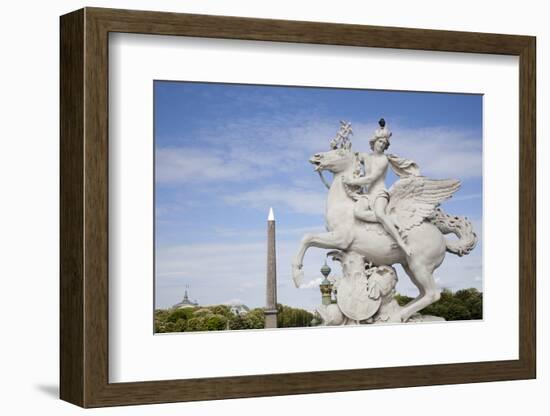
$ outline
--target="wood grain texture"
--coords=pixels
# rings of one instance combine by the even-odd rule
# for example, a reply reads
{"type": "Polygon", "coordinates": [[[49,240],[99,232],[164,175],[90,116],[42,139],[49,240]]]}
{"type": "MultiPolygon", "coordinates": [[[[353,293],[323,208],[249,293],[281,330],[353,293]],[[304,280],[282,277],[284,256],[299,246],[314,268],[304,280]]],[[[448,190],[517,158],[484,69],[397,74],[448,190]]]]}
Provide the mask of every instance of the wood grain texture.
{"type": "Polygon", "coordinates": [[[520,242],[519,275],[519,298],[520,310],[519,326],[520,347],[520,359],[528,370],[532,378],[536,378],[536,41],[534,37],[520,53],[520,101],[519,106],[520,122],[519,127],[520,184],[519,188],[520,198],[519,215],[520,242]]]}
{"type": "Polygon", "coordinates": [[[536,207],[535,170],[535,37],[351,25],[121,10],[88,8],[61,17],[61,316],[61,398],[84,407],[89,407],[297,394],[533,378],[536,374],[535,289],[536,207]],[[520,268],[519,273],[520,339],[518,360],[351,370],[127,383],[108,383],[108,32],[118,32],[353,46],[514,55],[520,58],[520,191],[520,268]]]}
{"type": "Polygon", "coordinates": [[[82,406],[84,403],[83,380],[85,369],[83,357],[84,343],[84,317],[83,258],[84,252],[83,203],[84,191],[83,182],[84,160],[83,155],[84,107],[84,80],[83,76],[84,60],[84,11],[78,11],[61,19],[60,26],[60,151],[60,337],[60,398],[82,406]]]}
{"type": "Polygon", "coordinates": [[[85,349],[86,372],[85,377],[85,406],[87,407],[98,400],[108,380],[108,216],[108,33],[100,27],[100,22],[85,11],[85,42],[86,48],[84,54],[86,65],[84,69],[85,89],[85,113],[84,146],[85,169],[84,178],[85,194],[84,201],[85,219],[84,223],[85,243],[84,272],[84,285],[86,297],[84,306],[85,316],[84,328],[86,336],[85,349]]]}
{"type": "Polygon", "coordinates": [[[495,34],[402,28],[373,26],[280,20],[157,12],[91,8],[85,10],[102,24],[106,30],[116,32],[187,36],[198,37],[254,40],[373,47],[496,54],[517,55],[529,42],[530,37],[495,34]]]}

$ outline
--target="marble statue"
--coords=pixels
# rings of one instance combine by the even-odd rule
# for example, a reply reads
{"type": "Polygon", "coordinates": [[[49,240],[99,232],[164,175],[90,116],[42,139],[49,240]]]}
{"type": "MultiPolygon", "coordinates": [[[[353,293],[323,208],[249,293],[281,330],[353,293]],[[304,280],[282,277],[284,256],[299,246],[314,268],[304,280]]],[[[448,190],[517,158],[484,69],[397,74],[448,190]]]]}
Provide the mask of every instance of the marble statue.
{"type": "Polygon", "coordinates": [[[333,283],[338,295],[336,304],[320,305],[318,309],[326,325],[342,325],[354,323],[404,322],[437,319],[433,317],[423,319],[417,312],[440,299],[440,291],[432,274],[442,263],[447,252],[461,256],[469,254],[478,242],[472,224],[466,217],[448,215],[439,206],[459,189],[461,181],[454,179],[432,179],[421,176],[419,166],[413,161],[387,153],[392,134],[385,121],[381,118],[378,128],[370,141],[371,153],[352,152],[349,135],[353,134],[350,123],[341,121],[340,131],[330,143],[330,151],[316,154],[309,160],[319,174],[328,189],[325,219],[327,233],[305,234],[292,265],[292,274],[295,285],[299,287],[303,278],[302,262],[306,251],[312,247],[332,250],[327,254],[342,264],[343,276],[333,283]],[[419,295],[407,305],[400,307],[394,298],[397,273],[393,264],[400,264],[419,291],[419,295]],[[387,190],[385,181],[389,167],[397,174],[398,180],[387,190]],[[333,173],[332,183],[328,184],[322,175],[323,170],[333,173]],[[443,236],[450,233],[456,234],[457,239],[449,240],[443,236]]]}

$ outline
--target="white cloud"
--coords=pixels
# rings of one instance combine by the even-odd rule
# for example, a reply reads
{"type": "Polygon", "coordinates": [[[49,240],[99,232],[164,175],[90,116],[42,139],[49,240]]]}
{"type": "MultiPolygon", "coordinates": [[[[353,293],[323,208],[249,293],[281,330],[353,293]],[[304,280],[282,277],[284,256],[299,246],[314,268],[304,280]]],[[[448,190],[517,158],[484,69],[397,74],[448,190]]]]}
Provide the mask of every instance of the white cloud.
{"type": "MultiPolygon", "coordinates": [[[[266,243],[261,242],[224,242],[208,244],[193,244],[159,248],[157,252],[157,275],[156,287],[157,307],[171,306],[182,298],[187,284],[190,296],[201,304],[220,304],[230,299],[237,298],[249,307],[263,306],[265,301],[266,263],[266,243]]],[[[298,248],[298,238],[291,241],[277,239],[277,266],[278,298],[279,302],[312,310],[321,302],[320,292],[316,289],[322,280],[320,269],[324,263],[327,250],[312,248],[307,252],[304,262],[305,283],[301,288],[312,290],[298,290],[293,284],[291,274],[291,262],[298,248]]],[[[478,246],[470,255],[462,257],[447,254],[444,263],[435,271],[435,277],[440,287],[455,290],[472,287],[483,290],[481,250],[478,246]]],[[[419,292],[400,266],[396,266],[399,278],[397,292],[415,297],[419,292]]],[[[328,263],[332,269],[332,276],[341,274],[340,264],[329,259],[328,263]]]]}
{"type": "MultiPolygon", "coordinates": [[[[157,183],[185,184],[196,183],[202,186],[217,183],[251,182],[250,190],[221,193],[212,193],[211,197],[239,206],[251,206],[266,212],[270,206],[283,207],[300,214],[322,215],[325,209],[326,192],[311,169],[311,176],[290,176],[298,167],[309,166],[307,159],[315,152],[328,150],[328,144],[338,128],[338,121],[308,117],[297,116],[290,118],[267,117],[235,120],[225,125],[199,132],[198,142],[210,144],[214,150],[207,151],[192,147],[160,148],[156,152],[157,183]],[[289,186],[268,184],[268,178],[286,178],[289,186]],[[316,180],[317,188],[311,185],[316,180]]],[[[192,295],[204,304],[221,303],[236,296],[249,306],[261,306],[265,298],[265,244],[262,236],[255,231],[245,232],[228,227],[217,229],[221,241],[216,244],[195,244],[160,248],[157,252],[157,300],[161,306],[168,306],[181,299],[185,285],[190,283],[192,295]],[[239,242],[227,241],[235,236],[240,236],[239,242]]],[[[433,128],[414,129],[389,122],[394,134],[389,152],[415,160],[425,175],[437,178],[457,178],[462,180],[481,176],[482,169],[481,141],[468,132],[459,129],[433,128]]],[[[324,230],[321,221],[317,227],[280,228],[278,232],[278,259],[279,300],[286,304],[302,305],[311,309],[320,302],[320,294],[314,290],[297,290],[291,282],[290,265],[302,233],[324,230]]],[[[482,288],[481,249],[477,249],[471,255],[461,258],[448,254],[444,263],[435,273],[440,285],[454,290],[467,287],[482,288]]],[[[321,279],[319,270],[324,261],[326,250],[312,248],[308,252],[304,264],[307,286],[314,289],[321,279]]],[[[355,134],[352,138],[354,150],[369,152],[368,140],[374,131],[375,123],[365,123],[351,120],[355,134]]],[[[401,268],[398,290],[402,293],[416,296],[417,290],[401,268]]],[[[481,236],[481,221],[474,221],[476,232],[481,236]]],[[[476,193],[459,197],[470,200],[481,196],[476,193]]],[[[157,207],[159,216],[163,214],[162,207],[157,207]]],[[[335,270],[340,270],[339,265],[333,265],[335,270]]]]}
{"type": "MultiPolygon", "coordinates": [[[[415,160],[419,164],[423,174],[435,178],[457,178],[462,180],[480,176],[482,163],[481,142],[465,131],[436,128],[413,129],[397,126],[393,128],[398,131],[392,141],[392,149],[400,156],[415,160]]],[[[278,150],[264,156],[265,148],[246,147],[248,141],[241,137],[230,140],[234,147],[231,153],[241,171],[252,171],[263,172],[267,175],[283,175],[294,166],[307,164],[307,151],[322,150],[336,129],[327,120],[307,123],[298,127],[287,127],[282,130],[268,131],[266,126],[256,126],[262,133],[266,141],[276,144],[278,150]],[[262,161],[265,166],[258,165],[258,161],[262,161]]],[[[292,186],[270,185],[258,185],[247,191],[223,196],[224,201],[234,205],[241,204],[265,210],[270,206],[285,206],[294,212],[305,214],[324,214],[326,200],[325,188],[312,186],[317,180],[312,170],[311,177],[306,178],[300,177],[292,178],[292,186]]],[[[375,124],[356,123],[355,130],[354,143],[361,145],[361,151],[368,151],[368,138],[375,124]]],[[[456,201],[481,198],[482,194],[470,194],[453,198],[456,201]]],[[[227,180],[236,180],[229,171],[227,180]]],[[[246,175],[240,179],[247,179],[246,175]]]]}
{"type": "MultiPolygon", "coordinates": [[[[265,230],[263,229],[244,230],[233,227],[225,227],[213,226],[212,231],[216,233],[217,236],[224,238],[240,237],[242,239],[256,239],[265,237],[265,230]]],[[[320,224],[319,226],[299,227],[285,227],[277,226],[277,235],[286,239],[290,237],[296,237],[298,240],[303,234],[309,233],[326,232],[325,228],[320,224]]]]}
{"type": "Polygon", "coordinates": [[[467,200],[480,199],[482,198],[482,194],[480,193],[473,193],[475,194],[470,194],[455,196],[453,196],[452,200],[455,201],[463,201],[467,200]]]}
{"type": "Polygon", "coordinates": [[[255,168],[241,160],[228,158],[224,157],[223,153],[218,151],[211,151],[209,154],[202,150],[190,148],[160,148],[156,150],[156,179],[157,183],[194,183],[228,181],[237,181],[259,174],[255,168]]]}
{"type": "MultiPolygon", "coordinates": [[[[481,176],[482,172],[482,141],[470,130],[438,126],[417,128],[412,128],[399,122],[393,123],[389,121],[388,126],[392,132],[391,143],[388,153],[393,153],[401,157],[413,160],[418,163],[422,174],[428,176],[436,178],[456,178],[461,180],[481,176]]],[[[368,141],[377,127],[375,123],[352,122],[354,133],[352,140],[354,149],[361,152],[370,152],[368,141]]]]}
{"type": "Polygon", "coordinates": [[[438,127],[414,129],[408,128],[400,128],[396,126],[392,138],[392,144],[388,152],[394,152],[399,156],[414,160],[419,164],[422,174],[436,178],[456,178],[462,180],[475,177],[482,177],[482,141],[470,132],[465,130],[438,127]]]}
{"type": "Polygon", "coordinates": [[[324,278],[319,277],[308,282],[300,285],[299,289],[304,289],[319,288],[319,285],[322,283],[323,279],[324,278]]]}
{"type": "Polygon", "coordinates": [[[314,227],[306,227],[280,228],[280,226],[277,230],[277,234],[284,236],[290,236],[303,235],[307,233],[313,233],[326,232],[325,228],[321,225],[314,227]]]}
{"type": "Polygon", "coordinates": [[[309,166],[307,160],[313,154],[321,150],[328,150],[329,141],[335,134],[339,125],[337,120],[326,120],[313,117],[305,119],[296,115],[292,117],[280,117],[271,116],[237,119],[221,125],[214,125],[195,133],[195,137],[184,137],[179,140],[187,145],[176,147],[157,147],[156,152],[156,183],[189,183],[248,181],[261,177],[286,175],[294,171],[296,166],[309,166]]]}
{"type": "Polygon", "coordinates": [[[230,195],[225,197],[225,201],[233,205],[244,205],[264,209],[271,206],[285,206],[294,212],[306,214],[322,214],[325,212],[326,196],[326,192],[311,190],[300,188],[284,188],[280,186],[274,185],[230,195]]]}
{"type": "MultiPolygon", "coordinates": [[[[258,117],[250,119],[237,119],[225,124],[198,131],[195,137],[185,138],[182,142],[192,144],[179,147],[156,148],[157,183],[193,183],[250,181],[262,177],[276,177],[286,175],[307,164],[307,160],[313,153],[328,150],[329,141],[339,128],[338,120],[311,117],[305,118],[296,115],[292,117],[258,117]],[[200,149],[195,144],[202,144],[200,149]]],[[[482,142],[469,131],[442,127],[412,128],[396,124],[390,126],[393,132],[391,148],[387,151],[417,161],[424,175],[439,178],[453,178],[464,179],[482,176],[482,142]]],[[[368,141],[377,125],[351,120],[355,134],[352,138],[353,149],[364,152],[370,151],[368,141]]]]}
{"type": "MultiPolygon", "coordinates": [[[[173,305],[182,298],[188,284],[190,296],[201,304],[218,304],[233,298],[238,298],[249,307],[263,306],[265,299],[266,269],[266,242],[226,242],[207,244],[193,244],[164,247],[157,249],[156,294],[157,307],[165,307],[173,305]]],[[[291,262],[298,248],[298,241],[277,240],[277,274],[279,302],[291,305],[302,305],[311,309],[320,301],[320,294],[313,293],[313,297],[295,288],[291,275],[291,262]]],[[[306,281],[320,277],[320,268],[324,264],[326,250],[311,249],[304,260],[304,271],[306,275],[306,281]]]]}

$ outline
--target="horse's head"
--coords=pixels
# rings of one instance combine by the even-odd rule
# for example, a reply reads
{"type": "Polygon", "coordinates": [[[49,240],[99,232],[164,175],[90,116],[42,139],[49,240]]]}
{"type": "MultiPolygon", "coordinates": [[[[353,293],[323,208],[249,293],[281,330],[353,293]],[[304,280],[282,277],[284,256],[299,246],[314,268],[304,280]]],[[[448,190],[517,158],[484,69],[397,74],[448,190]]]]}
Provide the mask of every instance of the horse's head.
{"type": "Polygon", "coordinates": [[[339,148],[327,152],[317,153],[310,158],[309,162],[315,166],[315,171],[327,170],[336,174],[347,170],[354,165],[356,158],[355,153],[348,149],[339,148]]]}

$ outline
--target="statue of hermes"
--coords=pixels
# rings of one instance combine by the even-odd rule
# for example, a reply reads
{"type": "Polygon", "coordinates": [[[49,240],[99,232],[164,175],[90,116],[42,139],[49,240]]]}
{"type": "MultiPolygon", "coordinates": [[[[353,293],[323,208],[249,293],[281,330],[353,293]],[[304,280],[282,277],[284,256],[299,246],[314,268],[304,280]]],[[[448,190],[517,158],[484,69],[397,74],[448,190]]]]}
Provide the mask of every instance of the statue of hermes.
{"type": "Polygon", "coordinates": [[[363,176],[358,172],[352,176],[343,177],[344,184],[348,186],[353,198],[358,201],[355,205],[354,214],[356,218],[366,222],[379,222],[387,232],[391,235],[402,250],[410,257],[412,253],[411,249],[402,236],[394,216],[389,215],[386,211],[390,198],[390,194],[385,182],[389,165],[400,178],[420,175],[418,166],[414,161],[401,158],[394,155],[384,153],[390,145],[391,132],[383,118],[379,120],[379,126],[376,130],[374,135],[369,141],[371,153],[359,153],[358,157],[364,172],[363,176]]]}

